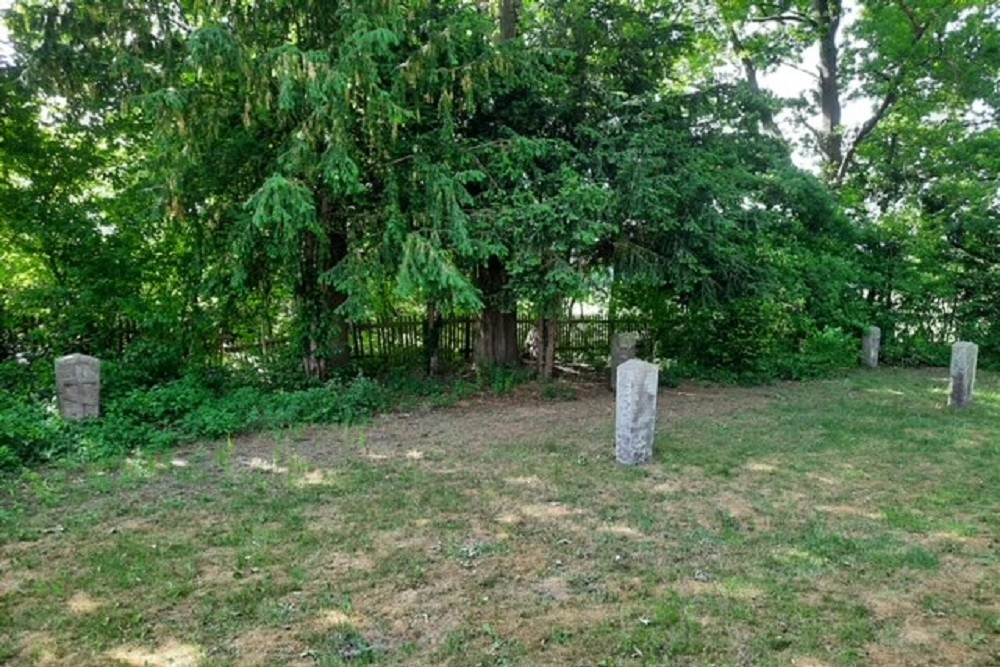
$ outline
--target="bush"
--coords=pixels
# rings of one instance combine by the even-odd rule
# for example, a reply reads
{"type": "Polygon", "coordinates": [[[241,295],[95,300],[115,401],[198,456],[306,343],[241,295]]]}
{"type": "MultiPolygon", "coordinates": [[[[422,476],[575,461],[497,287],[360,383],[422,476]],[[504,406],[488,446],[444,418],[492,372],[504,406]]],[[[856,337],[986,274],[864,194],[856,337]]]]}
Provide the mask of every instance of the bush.
{"type": "Polygon", "coordinates": [[[907,367],[933,366],[938,367],[949,366],[951,351],[949,344],[932,341],[921,335],[892,340],[885,348],[883,357],[886,363],[907,367]]]}
{"type": "Polygon", "coordinates": [[[306,423],[361,423],[388,405],[387,391],[371,378],[358,376],[348,382],[332,381],[324,385],[296,391],[267,391],[253,386],[220,391],[220,382],[208,387],[200,374],[144,389],[134,389],[105,401],[102,418],[78,423],[65,421],[57,415],[52,401],[33,398],[15,399],[8,392],[0,401],[0,470],[66,457],[93,460],[121,455],[136,450],[161,450],[198,439],[215,439],[266,428],[277,428],[306,423]]]}
{"type": "Polygon", "coordinates": [[[168,427],[212,398],[212,393],[198,382],[196,377],[187,377],[183,379],[145,389],[136,389],[116,400],[106,402],[105,414],[120,416],[143,423],[164,427],[168,427]]]}
{"type": "Polygon", "coordinates": [[[812,332],[803,341],[799,352],[783,360],[779,365],[779,376],[783,379],[795,380],[828,377],[837,373],[856,367],[858,363],[860,344],[856,338],[835,327],[830,327],[818,332],[812,332]]]}
{"type": "Polygon", "coordinates": [[[0,399],[0,467],[7,468],[23,464],[37,463],[59,457],[73,449],[73,425],[65,422],[54,413],[47,404],[40,401],[17,400],[8,394],[0,399]]]}
{"type": "Polygon", "coordinates": [[[121,382],[129,386],[151,386],[177,379],[185,365],[186,357],[183,347],[175,341],[162,337],[142,337],[130,343],[126,349],[117,370],[121,382]]]}
{"type": "Polygon", "coordinates": [[[696,310],[692,315],[674,314],[675,319],[665,323],[658,335],[661,354],[677,360],[694,375],[716,381],[753,383],[772,380],[779,375],[778,364],[794,338],[796,323],[793,308],[788,304],[770,300],[754,300],[743,298],[696,310]]]}
{"type": "Polygon", "coordinates": [[[0,363],[0,394],[17,395],[28,395],[38,397],[51,396],[54,388],[54,365],[50,360],[38,361],[31,363],[9,360],[0,363]]]}
{"type": "Polygon", "coordinates": [[[533,371],[529,368],[510,368],[503,366],[490,364],[480,368],[477,378],[477,382],[480,388],[489,390],[498,396],[508,394],[518,385],[531,379],[533,371]]]}
{"type": "Polygon", "coordinates": [[[156,426],[138,421],[127,416],[113,413],[96,420],[87,421],[82,424],[80,435],[76,440],[73,449],[67,454],[82,460],[97,460],[122,455],[136,450],[153,451],[165,450],[180,443],[181,439],[173,429],[156,426]]]}
{"type": "Polygon", "coordinates": [[[386,408],[388,396],[383,387],[374,380],[363,376],[358,376],[348,384],[339,401],[340,414],[335,421],[348,424],[365,421],[377,412],[386,408]]]}

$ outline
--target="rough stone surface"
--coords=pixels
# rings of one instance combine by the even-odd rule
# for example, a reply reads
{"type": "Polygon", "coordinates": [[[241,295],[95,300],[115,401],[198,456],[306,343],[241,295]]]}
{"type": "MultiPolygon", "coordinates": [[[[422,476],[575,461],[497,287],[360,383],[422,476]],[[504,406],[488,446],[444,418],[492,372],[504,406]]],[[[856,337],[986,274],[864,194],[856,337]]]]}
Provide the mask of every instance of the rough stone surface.
{"type": "Polygon", "coordinates": [[[617,369],[616,426],[616,458],[619,463],[626,465],[637,465],[652,459],[657,409],[658,373],[658,366],[636,359],[623,362],[617,369]]]}
{"type": "Polygon", "coordinates": [[[609,365],[610,370],[609,381],[610,388],[614,391],[616,388],[618,367],[625,362],[636,357],[636,348],[639,336],[636,332],[620,332],[612,335],[609,365]]]}
{"type": "Polygon", "coordinates": [[[65,419],[78,420],[98,416],[100,411],[100,359],[80,354],[73,354],[56,359],[55,365],[56,387],[60,413],[65,419]]]}
{"type": "Polygon", "coordinates": [[[878,368],[881,333],[880,327],[871,326],[867,330],[863,338],[862,345],[863,364],[870,369],[878,368]]]}
{"type": "Polygon", "coordinates": [[[953,345],[950,369],[949,405],[958,408],[966,407],[972,404],[978,353],[978,345],[968,342],[958,342],[953,345]]]}

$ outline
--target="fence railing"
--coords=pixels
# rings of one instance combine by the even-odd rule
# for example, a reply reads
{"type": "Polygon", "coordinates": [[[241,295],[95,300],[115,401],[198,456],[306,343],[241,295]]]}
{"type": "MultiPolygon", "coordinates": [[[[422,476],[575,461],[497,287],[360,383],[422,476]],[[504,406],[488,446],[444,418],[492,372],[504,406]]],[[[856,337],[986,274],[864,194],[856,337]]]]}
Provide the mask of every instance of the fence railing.
{"type": "MultiPolygon", "coordinates": [[[[359,359],[386,358],[402,353],[419,351],[423,348],[425,320],[419,317],[403,317],[391,319],[349,324],[349,341],[352,357],[359,359]]],[[[476,320],[469,318],[444,319],[441,326],[439,347],[443,351],[456,353],[469,358],[475,342],[476,320]]]]}
{"type": "MultiPolygon", "coordinates": [[[[348,341],[351,357],[361,360],[390,360],[398,357],[419,354],[424,346],[425,320],[417,315],[349,324],[348,341]]],[[[611,319],[605,316],[576,316],[559,320],[556,353],[560,358],[598,358],[608,355],[611,337],[615,331],[638,331],[643,339],[649,336],[650,324],[640,318],[623,318],[611,319]]],[[[440,325],[439,352],[448,359],[469,361],[473,357],[478,331],[478,319],[470,317],[445,318],[440,325]]],[[[284,338],[256,342],[232,341],[223,342],[219,351],[223,354],[267,354],[276,347],[289,343],[284,338]]],[[[0,361],[4,358],[5,351],[11,354],[29,346],[24,342],[39,330],[29,325],[22,329],[2,331],[0,337],[0,361]]],[[[139,329],[126,320],[110,331],[114,338],[103,341],[104,349],[117,349],[119,356],[136,335],[139,329]]],[[[518,344],[522,354],[526,352],[529,335],[536,323],[533,319],[519,319],[517,325],[518,344]]],[[[30,323],[40,328],[42,323],[30,323]]]]}
{"type": "MultiPolygon", "coordinates": [[[[425,321],[419,317],[406,317],[352,324],[350,328],[351,356],[357,359],[391,358],[396,355],[417,352],[423,348],[425,321]]],[[[556,350],[557,357],[604,356],[608,354],[612,335],[617,331],[637,331],[644,337],[649,335],[650,324],[640,318],[623,318],[611,319],[605,316],[579,316],[559,320],[556,350]]],[[[441,353],[468,360],[472,358],[479,322],[473,318],[450,318],[443,320],[439,345],[441,353]]],[[[522,353],[526,352],[526,342],[536,322],[530,319],[519,319],[517,325],[518,340],[522,353]]]]}

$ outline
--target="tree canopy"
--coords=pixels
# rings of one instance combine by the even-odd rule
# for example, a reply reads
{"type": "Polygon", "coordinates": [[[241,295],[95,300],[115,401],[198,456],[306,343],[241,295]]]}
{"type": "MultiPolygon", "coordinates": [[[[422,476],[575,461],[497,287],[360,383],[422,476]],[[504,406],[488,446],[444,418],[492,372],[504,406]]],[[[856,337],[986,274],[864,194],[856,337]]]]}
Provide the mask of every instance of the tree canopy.
{"type": "Polygon", "coordinates": [[[854,355],[851,338],[871,322],[884,327],[890,357],[909,362],[939,362],[943,342],[955,336],[974,337],[985,345],[984,358],[1000,354],[998,316],[1000,13],[985,0],[701,2],[389,0],[256,2],[119,0],[99,3],[20,0],[4,14],[16,51],[0,73],[0,320],[5,354],[49,355],[82,350],[138,363],[151,379],[217,356],[224,344],[265,345],[279,339],[307,377],[324,379],[351,367],[350,325],[370,318],[415,314],[426,317],[425,345],[433,357],[437,322],[447,315],[480,316],[481,363],[515,363],[518,315],[535,321],[543,340],[540,371],[551,375],[559,319],[573,301],[590,300],[611,312],[638,314],[651,321],[658,355],[694,369],[801,377],[825,355],[854,355]],[[794,100],[766,93],[762,79],[784,64],[802,65],[816,52],[815,87],[794,100]],[[856,127],[844,123],[843,105],[867,99],[872,113],[856,127]],[[793,150],[815,155],[818,176],[793,165],[793,150]],[[795,145],[795,127],[805,128],[808,146],[795,145]]]}

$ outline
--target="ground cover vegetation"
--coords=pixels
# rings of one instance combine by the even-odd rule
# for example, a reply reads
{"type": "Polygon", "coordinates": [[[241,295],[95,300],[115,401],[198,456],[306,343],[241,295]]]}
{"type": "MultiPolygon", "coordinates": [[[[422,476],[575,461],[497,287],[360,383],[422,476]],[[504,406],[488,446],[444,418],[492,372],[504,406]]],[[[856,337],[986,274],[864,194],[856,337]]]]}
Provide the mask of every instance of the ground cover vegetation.
{"type": "Polygon", "coordinates": [[[445,408],[378,417],[366,426],[300,427],[131,457],[119,467],[63,465],[23,473],[0,497],[0,655],[9,665],[170,665],[174,667],[388,665],[994,665],[1000,657],[1000,551],[997,547],[1000,476],[1000,377],[983,373],[974,409],[956,413],[946,407],[947,373],[940,370],[884,369],[831,380],[749,387],[687,384],[662,391],[655,457],[641,469],[616,466],[612,449],[614,404],[603,385],[574,384],[575,400],[544,400],[556,383],[524,385],[505,397],[481,397],[445,408]]]}
{"type": "Polygon", "coordinates": [[[552,377],[559,322],[573,303],[588,301],[649,323],[648,353],[664,362],[666,377],[765,380],[821,376],[856,364],[858,334],[870,323],[882,326],[885,360],[908,365],[944,363],[949,340],[976,340],[985,367],[1000,359],[997,165],[1000,22],[994,3],[977,0],[822,2],[626,2],[603,0],[397,2],[120,0],[97,3],[18,0],[3,15],[14,50],[0,62],[0,460],[6,468],[75,453],[87,458],[290,423],[355,421],[398,401],[405,387],[451,400],[472,387],[461,371],[448,386],[419,380],[420,366],[435,372],[442,317],[476,317],[479,385],[509,388],[521,356],[517,317],[538,322],[538,375],[552,377]],[[70,351],[93,354],[105,361],[105,420],[69,426],[52,416],[51,360],[70,351]],[[423,356],[408,376],[394,363],[372,368],[351,357],[350,324],[414,313],[425,318],[423,356]],[[816,47],[820,55],[815,84],[798,99],[779,99],[761,89],[760,77],[816,47]],[[871,115],[856,127],[844,123],[842,107],[860,96],[871,101],[871,115]],[[794,166],[792,149],[816,155],[818,175],[794,166]]]}

